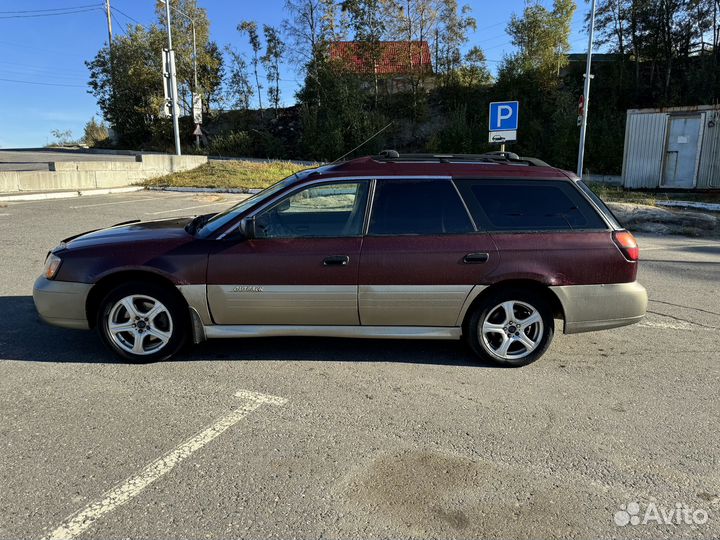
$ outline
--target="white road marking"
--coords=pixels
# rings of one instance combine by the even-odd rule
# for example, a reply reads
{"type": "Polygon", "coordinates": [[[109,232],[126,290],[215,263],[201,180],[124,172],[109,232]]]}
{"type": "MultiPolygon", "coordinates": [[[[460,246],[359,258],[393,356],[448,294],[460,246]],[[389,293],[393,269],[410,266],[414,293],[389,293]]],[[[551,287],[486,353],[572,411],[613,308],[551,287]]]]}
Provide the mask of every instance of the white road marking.
{"type": "Polygon", "coordinates": [[[143,198],[137,198],[128,200],[108,202],[92,204],[74,206],[68,207],[71,209],[75,209],[95,207],[113,205],[123,204],[141,201],[157,200],[157,197],[145,197],[143,198]]]}
{"type": "Polygon", "coordinates": [[[6,217],[11,215],[12,214],[4,213],[0,213],[0,217],[6,217]]]}
{"type": "Polygon", "coordinates": [[[678,244],[674,245],[662,246],[640,247],[641,254],[648,251],[658,251],[662,250],[671,251],[675,249],[681,248],[694,247],[717,247],[720,243],[688,243],[686,244],[678,244]]]}
{"type": "Polygon", "coordinates": [[[67,518],[61,525],[45,536],[43,540],[69,540],[76,537],[92,526],[100,518],[131,499],[152,483],[171,470],[177,465],[264,404],[282,406],[288,401],[284,398],[244,390],[240,390],[234,396],[245,400],[245,404],[215,422],[169,452],[148,465],[138,474],[131,477],[104,494],[101,500],[92,503],[67,518]]]}
{"type": "Polygon", "coordinates": [[[213,203],[183,208],[146,213],[145,215],[156,215],[183,211],[190,210],[212,206],[223,205],[228,205],[229,201],[222,200],[224,201],[218,201],[213,203]]]}
{"type": "Polygon", "coordinates": [[[696,326],[689,323],[675,322],[673,323],[657,321],[653,321],[645,320],[637,325],[641,327],[652,328],[658,328],[676,330],[691,330],[696,326]]]}

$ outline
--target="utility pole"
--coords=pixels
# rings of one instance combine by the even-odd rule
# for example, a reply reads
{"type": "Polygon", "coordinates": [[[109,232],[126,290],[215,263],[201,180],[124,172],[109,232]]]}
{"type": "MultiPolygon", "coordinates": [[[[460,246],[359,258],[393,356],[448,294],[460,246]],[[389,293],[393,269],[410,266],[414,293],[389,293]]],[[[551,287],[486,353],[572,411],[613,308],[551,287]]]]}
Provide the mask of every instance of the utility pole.
{"type": "Polygon", "coordinates": [[[596,0],[592,0],[588,47],[586,61],[586,67],[583,98],[583,107],[581,123],[581,127],[579,148],[577,170],[578,177],[582,178],[583,172],[585,145],[586,138],[589,103],[590,85],[592,76],[591,73],[592,51],[594,36],[594,29],[596,9],[596,0]]]}
{"type": "Polygon", "coordinates": [[[110,0],[105,0],[106,13],[108,30],[108,40],[109,48],[112,49],[112,39],[113,35],[112,30],[112,24],[111,11],[110,0]]]}
{"type": "Polygon", "coordinates": [[[106,14],[107,19],[108,35],[108,43],[110,66],[110,81],[113,94],[114,96],[114,72],[112,44],[113,39],[112,26],[112,18],[111,13],[110,0],[105,0],[106,14]]]}
{"type": "MultiPolygon", "coordinates": [[[[181,155],[178,114],[177,86],[175,76],[175,66],[171,64],[170,68],[171,82],[170,86],[171,92],[171,103],[172,113],[176,155],[181,155]]],[[[172,58],[173,51],[172,46],[172,36],[170,10],[170,4],[169,0],[165,2],[166,10],[166,19],[168,39],[168,57],[172,58]]]]}

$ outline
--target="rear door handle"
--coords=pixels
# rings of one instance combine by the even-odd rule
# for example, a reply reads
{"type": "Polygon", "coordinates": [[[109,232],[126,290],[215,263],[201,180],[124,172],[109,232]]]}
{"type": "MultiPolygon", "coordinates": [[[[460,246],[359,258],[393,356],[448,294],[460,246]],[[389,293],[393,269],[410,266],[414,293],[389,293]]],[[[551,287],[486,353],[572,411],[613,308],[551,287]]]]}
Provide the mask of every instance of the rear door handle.
{"type": "Polygon", "coordinates": [[[332,256],[326,257],[323,261],[323,266],[347,266],[350,260],[350,257],[345,255],[338,255],[336,256],[332,256]]]}
{"type": "Polygon", "coordinates": [[[489,254],[482,252],[480,253],[468,253],[463,259],[464,264],[481,264],[487,262],[489,259],[489,254]]]}

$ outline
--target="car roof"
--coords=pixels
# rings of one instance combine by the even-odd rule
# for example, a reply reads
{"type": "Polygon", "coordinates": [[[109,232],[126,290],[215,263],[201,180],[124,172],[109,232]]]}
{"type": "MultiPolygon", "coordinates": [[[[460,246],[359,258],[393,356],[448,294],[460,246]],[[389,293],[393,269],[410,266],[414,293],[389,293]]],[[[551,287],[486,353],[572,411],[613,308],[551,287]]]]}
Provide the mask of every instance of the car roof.
{"type": "Polygon", "coordinates": [[[470,155],[457,158],[451,156],[431,157],[420,155],[416,160],[407,155],[400,159],[385,159],[381,156],[367,156],[339,163],[322,166],[309,173],[304,179],[316,180],[322,177],[329,178],[347,176],[376,176],[380,177],[427,176],[449,176],[457,178],[506,178],[536,180],[559,179],[568,180],[574,176],[570,173],[535,160],[540,166],[521,160],[492,160],[483,158],[479,154],[475,160],[470,155]]]}

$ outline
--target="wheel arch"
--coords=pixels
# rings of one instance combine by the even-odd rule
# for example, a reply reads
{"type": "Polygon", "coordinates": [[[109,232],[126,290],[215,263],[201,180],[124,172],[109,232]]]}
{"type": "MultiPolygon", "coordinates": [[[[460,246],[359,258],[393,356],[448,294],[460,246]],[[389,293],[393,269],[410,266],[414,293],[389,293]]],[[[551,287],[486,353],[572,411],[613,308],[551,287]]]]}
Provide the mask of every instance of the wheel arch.
{"type": "Polygon", "coordinates": [[[88,294],[85,307],[87,320],[90,328],[95,326],[97,318],[97,312],[104,297],[113,289],[119,285],[133,281],[161,286],[171,292],[182,304],[187,309],[183,310],[188,314],[188,320],[190,322],[188,304],[185,298],[174,283],[168,278],[158,273],[146,270],[134,270],[122,270],[105,275],[93,285],[88,294]]]}
{"type": "Polygon", "coordinates": [[[461,315],[463,334],[467,335],[467,325],[470,318],[475,309],[487,298],[491,295],[502,290],[516,290],[528,291],[539,294],[546,299],[553,313],[553,317],[565,321],[565,314],[563,306],[559,298],[551,288],[541,282],[530,279],[511,279],[497,282],[482,289],[475,297],[470,304],[466,307],[461,315]]]}

